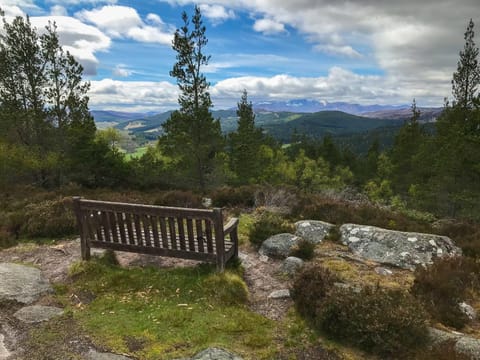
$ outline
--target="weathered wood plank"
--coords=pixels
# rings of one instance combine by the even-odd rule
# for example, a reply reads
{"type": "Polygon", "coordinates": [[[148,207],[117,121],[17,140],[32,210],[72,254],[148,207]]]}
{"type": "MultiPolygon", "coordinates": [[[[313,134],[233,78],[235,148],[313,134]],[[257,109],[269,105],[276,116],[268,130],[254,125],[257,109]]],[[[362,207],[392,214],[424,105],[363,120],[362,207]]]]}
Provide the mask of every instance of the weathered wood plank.
{"type": "Polygon", "coordinates": [[[127,212],[125,214],[125,221],[127,226],[128,242],[130,244],[135,245],[135,238],[133,228],[133,219],[131,214],[127,212]]]}
{"type": "Polygon", "coordinates": [[[205,222],[205,233],[207,241],[207,252],[209,253],[213,253],[213,243],[212,228],[211,223],[209,219],[206,219],[205,222]]]}
{"type": "Polygon", "coordinates": [[[195,239],[194,234],[193,221],[191,218],[187,218],[186,222],[187,224],[187,230],[189,247],[189,251],[195,251],[195,239]]]}
{"type": "Polygon", "coordinates": [[[117,222],[116,217],[114,212],[109,212],[109,219],[113,242],[114,242],[118,243],[119,241],[118,231],[117,226],[117,222]]]}
{"type": "Polygon", "coordinates": [[[182,250],[186,250],[185,233],[184,223],[184,219],[183,218],[179,218],[177,219],[178,231],[178,237],[180,245],[180,249],[182,250]]]}
{"type": "Polygon", "coordinates": [[[134,223],[134,227],[135,241],[136,239],[135,244],[139,246],[143,246],[143,241],[142,230],[140,220],[140,215],[135,213],[134,215],[133,213],[134,223]]]}
{"type": "Polygon", "coordinates": [[[168,218],[169,232],[171,243],[172,250],[173,249],[177,249],[176,235],[175,222],[175,218],[171,217],[168,218]]]}
{"type": "Polygon", "coordinates": [[[117,219],[120,236],[120,239],[121,243],[126,244],[127,242],[127,238],[125,228],[124,214],[122,213],[117,213],[116,215],[117,219]]]}
{"type": "Polygon", "coordinates": [[[150,247],[151,247],[151,237],[150,220],[148,215],[145,215],[141,216],[141,221],[143,228],[144,237],[145,241],[145,246],[150,247]]]}
{"type": "Polygon", "coordinates": [[[106,242],[111,242],[110,229],[110,224],[109,219],[108,212],[104,211],[101,212],[102,220],[102,225],[104,238],[106,242]]]}
{"type": "Polygon", "coordinates": [[[195,219],[196,229],[196,236],[198,247],[198,249],[197,250],[202,253],[204,252],[204,241],[202,225],[202,220],[198,219],[196,221],[195,219]]]}
{"type": "Polygon", "coordinates": [[[164,217],[160,217],[159,219],[160,223],[160,227],[162,240],[162,247],[166,249],[170,248],[169,247],[168,242],[168,235],[166,226],[166,222],[164,217]]]}
{"type": "Polygon", "coordinates": [[[153,236],[154,247],[160,247],[160,241],[158,231],[158,218],[155,216],[151,216],[150,219],[152,228],[153,236]]]}

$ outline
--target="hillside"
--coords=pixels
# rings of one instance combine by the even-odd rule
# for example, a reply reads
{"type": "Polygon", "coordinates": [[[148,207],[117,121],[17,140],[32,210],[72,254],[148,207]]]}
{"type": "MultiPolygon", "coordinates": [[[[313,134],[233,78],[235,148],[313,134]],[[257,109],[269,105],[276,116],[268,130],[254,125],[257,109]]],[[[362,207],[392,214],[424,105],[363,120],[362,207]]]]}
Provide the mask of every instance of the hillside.
{"type": "Polygon", "coordinates": [[[395,120],[375,119],[353,115],[338,111],[324,111],[310,114],[303,114],[299,117],[293,120],[280,124],[271,125],[269,124],[263,126],[268,134],[281,141],[286,142],[290,141],[292,135],[296,132],[299,134],[306,134],[312,137],[320,138],[326,135],[336,136],[348,134],[361,133],[377,128],[384,127],[393,127],[401,125],[404,121],[400,120],[395,120]]]}

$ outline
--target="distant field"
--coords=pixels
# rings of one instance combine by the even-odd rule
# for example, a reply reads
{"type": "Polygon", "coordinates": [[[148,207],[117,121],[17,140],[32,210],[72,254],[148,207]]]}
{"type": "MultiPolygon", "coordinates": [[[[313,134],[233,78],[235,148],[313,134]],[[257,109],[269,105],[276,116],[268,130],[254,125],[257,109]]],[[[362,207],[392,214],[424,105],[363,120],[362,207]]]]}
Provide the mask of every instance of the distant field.
{"type": "Polygon", "coordinates": [[[126,160],[130,160],[133,158],[139,158],[143,156],[147,151],[148,147],[152,145],[148,145],[146,146],[145,146],[137,148],[135,152],[125,154],[126,160]]]}

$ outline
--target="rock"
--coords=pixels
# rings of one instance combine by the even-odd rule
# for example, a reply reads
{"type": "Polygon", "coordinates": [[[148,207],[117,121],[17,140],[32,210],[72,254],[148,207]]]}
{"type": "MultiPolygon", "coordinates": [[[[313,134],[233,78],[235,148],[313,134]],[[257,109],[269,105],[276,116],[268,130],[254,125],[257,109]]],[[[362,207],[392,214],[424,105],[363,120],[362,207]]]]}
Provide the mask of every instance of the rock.
{"type": "Polygon", "coordinates": [[[63,314],[63,309],[56,307],[46,306],[35,305],[31,306],[27,306],[22,308],[13,314],[18,319],[26,323],[36,323],[44,321],[47,321],[56,316],[59,316],[63,314]]]}
{"type": "Polygon", "coordinates": [[[218,348],[207,348],[194,356],[191,360],[243,360],[242,358],[234,354],[222,349],[218,348]]]}
{"type": "Polygon", "coordinates": [[[7,359],[10,355],[11,354],[5,346],[4,341],[4,335],[2,334],[0,334],[0,359],[7,359]]]}
{"type": "Polygon", "coordinates": [[[104,353],[98,352],[94,349],[90,349],[90,350],[86,355],[86,359],[91,360],[131,360],[131,358],[121,355],[110,353],[104,353]]]}
{"type": "Polygon", "coordinates": [[[462,354],[467,356],[471,359],[480,360],[480,340],[475,338],[470,337],[460,333],[451,333],[441,330],[433,328],[429,328],[429,333],[432,344],[439,344],[448,341],[455,341],[455,345],[454,348],[457,353],[462,354]]]}
{"type": "Polygon", "coordinates": [[[53,290],[48,281],[41,274],[40,270],[33,267],[10,263],[0,263],[0,301],[5,300],[14,300],[21,303],[30,304],[39,298],[42,294],[53,291],[53,290]]]}
{"type": "Polygon", "coordinates": [[[293,246],[297,244],[300,239],[299,237],[288,233],[283,233],[272,236],[263,242],[259,251],[260,255],[264,255],[273,258],[287,258],[293,246]]]}
{"type": "Polygon", "coordinates": [[[297,257],[288,256],[284,261],[282,265],[281,270],[282,272],[291,276],[292,276],[300,269],[304,266],[304,261],[297,257]]]}
{"type": "Polygon", "coordinates": [[[394,273],[390,270],[383,267],[375,267],[374,271],[378,274],[381,275],[385,276],[389,276],[393,274],[394,273]]]}
{"type": "Polygon", "coordinates": [[[459,304],[458,305],[460,309],[468,318],[468,319],[472,320],[476,319],[477,315],[477,314],[474,308],[468,304],[464,302],[463,302],[459,304]]]}
{"type": "Polygon", "coordinates": [[[334,225],[322,221],[308,220],[300,221],[295,223],[296,229],[295,235],[296,235],[314,244],[319,244],[323,240],[330,230],[334,225]]]}
{"type": "Polygon", "coordinates": [[[432,263],[433,258],[437,257],[461,255],[461,249],[454,245],[449,237],[430,234],[404,232],[388,230],[376,227],[351,224],[345,224],[340,227],[341,239],[342,243],[348,246],[351,251],[362,258],[407,269],[413,270],[418,265],[426,265],[432,263]]]}
{"type": "Polygon", "coordinates": [[[290,298],[290,291],[287,289],[280,289],[282,290],[278,290],[274,291],[268,295],[268,298],[271,299],[281,299],[290,298]]]}

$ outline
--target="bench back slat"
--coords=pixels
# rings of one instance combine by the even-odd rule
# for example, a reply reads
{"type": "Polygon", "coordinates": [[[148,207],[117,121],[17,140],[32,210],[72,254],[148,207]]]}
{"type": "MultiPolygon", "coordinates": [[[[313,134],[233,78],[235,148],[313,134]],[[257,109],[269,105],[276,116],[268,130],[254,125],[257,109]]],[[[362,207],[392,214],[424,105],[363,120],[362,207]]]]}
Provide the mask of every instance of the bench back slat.
{"type": "Polygon", "coordinates": [[[198,218],[195,222],[196,228],[196,237],[198,248],[198,252],[204,253],[204,241],[202,225],[202,221],[199,219],[198,218]]]}
{"type": "Polygon", "coordinates": [[[179,218],[177,219],[178,229],[178,237],[180,245],[180,249],[182,250],[186,250],[185,235],[184,219],[183,218],[179,218]]]}
{"type": "Polygon", "coordinates": [[[187,226],[188,242],[189,246],[189,251],[195,251],[195,242],[194,231],[193,222],[191,218],[189,218],[186,220],[187,226]]]}
{"type": "Polygon", "coordinates": [[[177,249],[176,234],[175,223],[175,219],[172,217],[168,217],[168,221],[169,237],[171,244],[171,248],[176,250],[177,249]]]}
{"type": "Polygon", "coordinates": [[[209,220],[205,220],[205,234],[207,242],[207,252],[209,253],[213,253],[213,243],[212,228],[211,223],[209,220]]]}
{"type": "Polygon", "coordinates": [[[158,217],[154,216],[151,216],[150,218],[152,227],[153,237],[154,247],[160,247],[160,241],[158,231],[159,231],[158,222],[158,217]]]}

